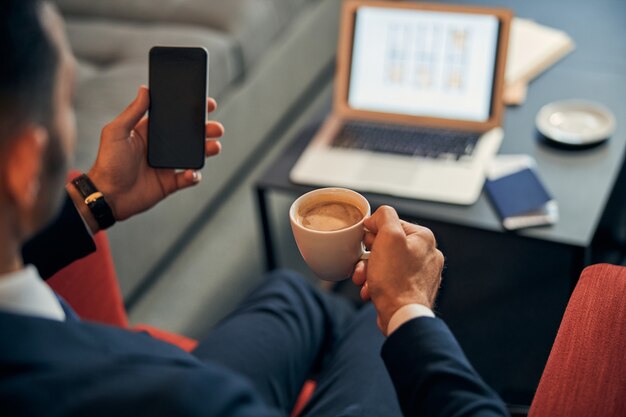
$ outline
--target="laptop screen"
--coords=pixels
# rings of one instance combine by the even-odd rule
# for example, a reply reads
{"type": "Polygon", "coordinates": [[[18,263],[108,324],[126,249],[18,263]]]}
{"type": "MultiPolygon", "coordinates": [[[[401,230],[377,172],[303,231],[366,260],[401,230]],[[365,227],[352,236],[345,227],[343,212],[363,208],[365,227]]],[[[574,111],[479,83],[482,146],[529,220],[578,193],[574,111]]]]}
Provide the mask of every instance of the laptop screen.
{"type": "Polygon", "coordinates": [[[416,116],[479,122],[487,121],[490,116],[499,31],[499,20],[495,15],[421,10],[405,10],[364,6],[357,9],[348,97],[349,106],[353,109],[416,116]]]}

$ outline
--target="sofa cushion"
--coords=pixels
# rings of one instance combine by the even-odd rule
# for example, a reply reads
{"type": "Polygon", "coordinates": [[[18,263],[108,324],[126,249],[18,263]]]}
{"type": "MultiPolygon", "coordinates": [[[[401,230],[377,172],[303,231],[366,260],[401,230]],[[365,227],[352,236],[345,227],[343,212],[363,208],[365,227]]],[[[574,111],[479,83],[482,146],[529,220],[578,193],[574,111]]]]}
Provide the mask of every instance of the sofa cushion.
{"type": "Polygon", "coordinates": [[[125,65],[131,63],[142,65],[146,76],[148,69],[148,54],[151,47],[155,45],[180,46],[204,46],[209,52],[210,65],[209,82],[210,95],[218,98],[230,83],[242,75],[243,68],[236,51],[235,41],[229,35],[210,29],[199,29],[170,25],[138,25],[98,20],[70,19],[67,23],[67,30],[73,50],[79,60],[90,64],[96,72],[91,72],[94,77],[105,73],[118,65],[125,65]]]}
{"type": "Polygon", "coordinates": [[[68,15],[113,18],[147,22],[181,23],[213,28],[233,35],[238,42],[245,65],[249,66],[260,56],[279,32],[286,26],[299,9],[310,0],[171,0],[160,1],[156,5],[154,0],[94,0],[90,1],[80,0],[56,0],[62,11],[68,15]]]}

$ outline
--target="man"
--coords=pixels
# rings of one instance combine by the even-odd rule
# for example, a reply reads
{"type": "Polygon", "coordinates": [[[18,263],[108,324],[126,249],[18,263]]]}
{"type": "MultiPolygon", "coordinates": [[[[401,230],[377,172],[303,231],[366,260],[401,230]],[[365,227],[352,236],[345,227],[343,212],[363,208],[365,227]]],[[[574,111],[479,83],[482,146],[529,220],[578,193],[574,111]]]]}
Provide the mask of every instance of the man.
{"type": "MultiPolygon", "coordinates": [[[[75,132],[71,100],[75,66],[58,15],[50,5],[36,0],[4,0],[0,5],[0,47],[5,62],[0,66],[0,335],[0,414],[21,416],[70,415],[127,415],[288,416],[304,379],[315,373],[317,388],[302,415],[325,416],[466,415],[498,416],[507,414],[500,400],[476,375],[445,325],[433,315],[431,310],[439,285],[443,260],[430,230],[400,221],[392,208],[382,207],[367,222],[366,244],[371,248],[370,261],[357,265],[353,278],[364,298],[374,301],[358,311],[346,301],[321,292],[293,273],[279,271],[268,276],[265,284],[251,294],[237,311],[214,329],[191,355],[144,335],[82,321],[40,280],[95,249],[90,234],[149,208],[172,193],[200,182],[200,174],[192,171],[152,170],[146,163],[146,112],[150,100],[144,86],[129,107],[103,129],[98,157],[90,173],[66,185],[66,197],[62,186],[74,145],[75,132]],[[60,215],[47,225],[61,206],[60,215]],[[378,357],[381,347],[385,365],[378,357]],[[91,194],[86,205],[85,190],[91,194]]],[[[207,123],[206,156],[218,154],[223,127],[215,121],[207,123]]],[[[208,111],[215,109],[215,101],[209,100],[208,111]]]]}

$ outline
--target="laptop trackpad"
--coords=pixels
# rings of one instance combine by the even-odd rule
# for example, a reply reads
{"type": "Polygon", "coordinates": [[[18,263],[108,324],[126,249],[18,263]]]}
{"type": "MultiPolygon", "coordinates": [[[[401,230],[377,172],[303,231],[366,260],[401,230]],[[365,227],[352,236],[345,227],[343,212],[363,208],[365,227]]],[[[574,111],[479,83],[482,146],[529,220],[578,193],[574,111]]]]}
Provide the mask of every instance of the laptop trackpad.
{"type": "Polygon", "coordinates": [[[394,185],[408,185],[412,183],[414,178],[418,171],[418,162],[413,158],[407,158],[397,157],[387,158],[381,155],[378,155],[369,157],[366,163],[362,167],[359,173],[359,177],[363,182],[371,183],[394,185]]]}

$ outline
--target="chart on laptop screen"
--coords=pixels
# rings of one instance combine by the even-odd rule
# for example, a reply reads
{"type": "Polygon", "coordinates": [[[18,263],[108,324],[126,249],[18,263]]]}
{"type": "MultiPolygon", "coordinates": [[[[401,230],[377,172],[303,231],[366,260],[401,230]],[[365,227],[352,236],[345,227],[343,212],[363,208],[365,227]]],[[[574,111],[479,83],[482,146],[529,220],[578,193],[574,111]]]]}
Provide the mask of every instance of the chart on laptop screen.
{"type": "Polygon", "coordinates": [[[362,7],[357,10],[349,88],[349,104],[352,109],[479,122],[488,120],[490,113],[498,39],[499,23],[497,17],[488,15],[419,10],[397,10],[375,7],[362,7]]]}

